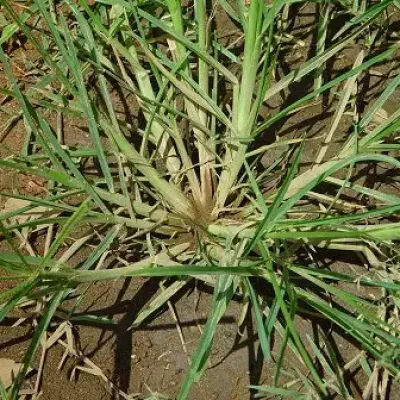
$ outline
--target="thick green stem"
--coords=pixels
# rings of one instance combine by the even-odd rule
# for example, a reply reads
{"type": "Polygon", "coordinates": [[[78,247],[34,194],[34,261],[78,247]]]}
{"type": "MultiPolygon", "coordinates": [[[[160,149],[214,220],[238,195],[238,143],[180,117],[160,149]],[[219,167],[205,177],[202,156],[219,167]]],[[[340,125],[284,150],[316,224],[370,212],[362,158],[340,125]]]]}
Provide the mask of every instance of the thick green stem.
{"type": "Polygon", "coordinates": [[[64,271],[40,273],[39,277],[45,281],[51,281],[60,282],[64,281],[73,284],[78,284],[90,282],[94,282],[104,280],[112,280],[127,277],[165,277],[170,276],[174,277],[179,276],[198,276],[200,277],[208,275],[225,275],[229,274],[243,276],[254,276],[261,275],[263,269],[255,267],[228,267],[204,266],[196,266],[189,268],[186,266],[175,266],[167,267],[163,266],[155,267],[153,262],[139,268],[135,264],[125,267],[95,271],[76,271],[70,272],[64,271]]]}
{"type": "Polygon", "coordinates": [[[228,140],[227,149],[224,161],[224,169],[221,175],[220,183],[218,189],[218,198],[216,214],[218,214],[218,209],[224,206],[230,191],[236,180],[239,172],[243,165],[248,145],[245,141],[250,135],[256,120],[256,115],[251,112],[258,74],[258,68],[261,57],[262,41],[263,38],[262,33],[264,13],[264,2],[261,0],[254,0],[251,4],[249,12],[248,21],[245,31],[245,43],[244,58],[242,68],[242,78],[238,92],[238,100],[234,104],[232,118],[237,131],[231,133],[231,141],[228,140]]]}
{"type": "MultiPolygon", "coordinates": [[[[212,184],[213,178],[213,171],[211,167],[211,163],[214,158],[212,152],[212,147],[213,141],[202,134],[199,138],[198,144],[200,167],[200,175],[202,196],[201,201],[205,208],[208,209],[212,207],[213,188],[212,184]]],[[[206,53],[208,50],[208,40],[209,40],[207,23],[206,0],[195,0],[195,7],[196,17],[198,24],[198,41],[200,50],[206,53]]],[[[199,73],[199,85],[204,93],[209,93],[209,64],[200,58],[199,59],[198,63],[199,73]]],[[[207,127],[209,123],[207,111],[199,109],[199,114],[200,122],[207,127]]]]}

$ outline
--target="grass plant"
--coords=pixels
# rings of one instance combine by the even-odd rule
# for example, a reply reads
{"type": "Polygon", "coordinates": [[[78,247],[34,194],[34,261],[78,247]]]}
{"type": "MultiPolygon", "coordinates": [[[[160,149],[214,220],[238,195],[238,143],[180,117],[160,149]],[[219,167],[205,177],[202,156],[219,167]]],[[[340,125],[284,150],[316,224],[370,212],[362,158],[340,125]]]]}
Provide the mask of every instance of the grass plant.
{"type": "MultiPolygon", "coordinates": [[[[356,397],[343,376],[356,365],[369,365],[368,376],[379,387],[381,399],[386,398],[388,381],[399,374],[399,284],[400,195],[370,186],[366,180],[356,179],[356,173],[372,166],[382,166],[395,175],[400,166],[398,137],[400,109],[380,120],[376,116],[400,85],[399,70],[389,74],[384,90],[361,112],[358,100],[361,80],[381,65],[397,59],[400,45],[383,22],[388,13],[399,13],[397,1],[318,1],[315,51],[298,67],[282,75],[284,54],[300,45],[288,28],[292,14],[313,2],[289,0],[213,1],[99,0],[90,5],[86,0],[28,0],[20,10],[10,0],[0,0],[6,23],[1,35],[0,59],[9,84],[1,93],[19,104],[20,112],[10,118],[22,118],[28,133],[23,153],[0,159],[1,168],[40,178],[45,191],[36,197],[20,191],[2,192],[9,207],[0,214],[0,232],[5,250],[0,253],[0,280],[13,284],[0,294],[0,322],[10,317],[18,308],[35,305],[37,326],[12,387],[0,389],[15,400],[43,342],[65,322],[58,312],[66,300],[82,296],[91,282],[138,277],[162,277],[164,289],[136,316],[135,327],[147,320],[193,279],[205,280],[215,291],[206,325],[177,399],[189,399],[192,386],[204,373],[218,324],[236,293],[249,302],[245,311],[253,314],[265,363],[276,365],[273,385],[252,387],[261,396],[270,394],[280,398],[326,398],[333,393],[347,399],[356,397]],[[273,128],[315,101],[334,101],[335,113],[323,131],[314,164],[303,161],[317,139],[306,132],[289,138],[276,137],[273,128]],[[324,331],[319,338],[302,335],[296,323],[295,315],[327,321],[353,339],[363,350],[351,364],[341,366],[324,331]],[[40,70],[32,84],[22,85],[15,72],[14,59],[6,44],[17,37],[26,41],[39,58],[40,70]],[[63,123],[73,117],[85,121],[91,145],[77,149],[64,143],[63,123]],[[359,49],[352,65],[337,74],[327,74],[327,65],[347,48],[359,49]],[[327,252],[331,258],[357,257],[362,267],[342,271],[321,261],[327,252]],[[293,353],[309,373],[289,376],[282,363],[287,350],[293,353]],[[107,267],[115,254],[110,249],[116,243],[127,244],[138,260],[117,258],[112,268],[107,267]],[[313,83],[300,97],[288,102],[292,88],[310,77],[313,83]],[[117,103],[117,91],[137,114],[137,121],[130,121],[117,103]],[[230,43],[217,23],[222,14],[236,30],[230,43]],[[350,117],[352,130],[344,140],[339,135],[339,123],[350,117]],[[269,101],[280,96],[283,100],[280,109],[265,113],[269,101]],[[70,260],[89,246],[91,256],[78,264],[70,260]],[[345,23],[332,35],[330,21],[343,16],[345,23]],[[367,299],[358,288],[371,288],[382,296],[367,299]],[[30,244],[32,233],[44,238],[39,251],[30,244]],[[281,154],[266,165],[260,161],[273,149],[281,154]],[[258,291],[260,281],[272,289],[273,299],[258,291]],[[281,349],[272,349],[273,335],[281,336],[281,349]],[[271,176],[279,183],[270,186],[271,176]]],[[[73,324],[74,307],[65,318],[73,324]]],[[[372,383],[363,395],[372,396],[372,383]]]]}

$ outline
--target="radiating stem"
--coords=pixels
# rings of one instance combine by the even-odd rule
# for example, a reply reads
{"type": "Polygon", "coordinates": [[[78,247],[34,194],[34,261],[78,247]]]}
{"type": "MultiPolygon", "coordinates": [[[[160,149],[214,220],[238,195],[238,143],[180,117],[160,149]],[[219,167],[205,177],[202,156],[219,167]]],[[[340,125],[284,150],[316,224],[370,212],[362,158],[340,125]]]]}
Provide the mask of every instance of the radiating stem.
{"type": "MultiPolygon", "coordinates": [[[[210,162],[214,156],[209,152],[208,147],[209,138],[205,134],[203,130],[193,127],[194,136],[199,155],[200,172],[201,198],[194,198],[197,205],[204,211],[210,207],[212,199],[212,177],[211,173],[210,162]]],[[[206,0],[197,0],[195,4],[196,17],[199,29],[198,36],[199,47],[203,52],[207,52],[208,40],[207,35],[206,0]]],[[[185,36],[183,21],[183,12],[179,0],[168,0],[166,1],[174,28],[181,36],[185,36]]],[[[205,128],[208,126],[208,113],[185,97],[185,106],[190,117],[194,121],[205,128]]],[[[199,85],[203,92],[208,94],[209,90],[209,68],[208,64],[199,58],[199,85]]],[[[176,55],[178,63],[184,57],[186,57],[186,49],[180,42],[176,42],[176,55]]],[[[183,70],[188,76],[192,75],[188,64],[183,70]]],[[[187,85],[186,81],[181,83],[187,85]]]]}
{"type": "MultiPolygon", "coordinates": [[[[242,78],[238,92],[238,100],[233,105],[233,123],[236,128],[236,133],[231,132],[231,141],[227,138],[228,143],[224,163],[224,167],[218,188],[218,201],[216,207],[221,208],[224,206],[231,189],[243,164],[248,144],[246,140],[250,135],[256,119],[256,114],[251,113],[253,102],[253,98],[257,80],[259,63],[262,55],[261,53],[263,36],[262,37],[264,14],[264,1],[260,0],[255,0],[251,2],[245,33],[245,41],[244,58],[242,66],[242,78]]],[[[218,209],[213,212],[218,214],[218,209]]]]}
{"type": "MultiPolygon", "coordinates": [[[[151,122],[150,132],[154,137],[156,143],[158,143],[158,152],[161,157],[166,157],[166,161],[165,164],[169,173],[174,174],[178,172],[181,166],[174,148],[169,146],[169,137],[162,125],[157,121],[153,119],[151,122]]],[[[134,41],[122,30],[123,37],[130,55],[135,62],[135,66],[133,68],[139,89],[142,95],[151,100],[155,100],[156,98],[148,73],[141,63],[138,56],[134,41]]],[[[145,105],[147,106],[143,108],[145,117],[148,122],[151,118],[151,111],[153,106],[145,105]],[[150,112],[146,112],[146,107],[150,107],[150,112]]],[[[124,21],[124,25],[129,29],[130,27],[127,21],[124,21]]],[[[144,103],[141,99],[137,98],[139,103],[144,103]]]]}
{"type": "Polygon", "coordinates": [[[114,130],[112,126],[108,125],[106,121],[102,120],[101,123],[104,130],[111,140],[114,140],[117,145],[128,161],[134,164],[135,167],[148,179],[151,184],[160,194],[166,201],[172,209],[173,209],[179,214],[187,217],[192,220],[196,218],[196,213],[192,204],[179,188],[172,183],[162,178],[154,167],[150,164],[149,160],[141,155],[127,140],[120,132],[114,130]]]}
{"type": "MultiPolygon", "coordinates": [[[[201,203],[208,210],[212,205],[213,189],[212,180],[213,182],[211,163],[213,159],[213,155],[209,150],[212,143],[212,139],[199,132],[200,134],[198,142],[198,146],[200,167],[201,190],[202,194],[201,203]]],[[[207,23],[206,0],[195,0],[195,11],[198,28],[198,41],[200,50],[204,52],[208,52],[208,43],[209,39],[207,23]]],[[[199,86],[205,93],[209,94],[209,68],[208,63],[199,58],[198,64],[199,72],[199,86]]],[[[207,127],[209,123],[207,111],[199,109],[199,114],[200,122],[207,127]]]]}

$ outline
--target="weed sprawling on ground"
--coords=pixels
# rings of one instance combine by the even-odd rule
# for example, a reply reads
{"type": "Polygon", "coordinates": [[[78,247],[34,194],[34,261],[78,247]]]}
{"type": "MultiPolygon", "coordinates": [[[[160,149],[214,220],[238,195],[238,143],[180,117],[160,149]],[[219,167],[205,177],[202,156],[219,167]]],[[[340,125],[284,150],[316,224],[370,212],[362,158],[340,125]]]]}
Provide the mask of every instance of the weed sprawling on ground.
{"type": "Polygon", "coordinates": [[[378,390],[384,400],[389,380],[399,373],[399,276],[400,196],[363,178],[368,170],[377,166],[393,176],[400,165],[397,159],[400,109],[386,114],[384,105],[400,84],[399,70],[387,73],[385,89],[360,109],[361,81],[379,66],[397,59],[400,45],[390,31],[389,16],[400,11],[398,1],[319,1],[313,49],[300,67],[284,68],[284,56],[305,44],[291,35],[292,17],[310,2],[281,0],[193,1],[118,0],[80,1],[28,0],[23,7],[15,7],[13,1],[1,0],[4,23],[0,59],[9,84],[0,92],[20,105],[14,118],[22,118],[26,128],[26,140],[21,153],[0,160],[0,168],[39,179],[44,189],[34,197],[21,190],[1,193],[8,206],[0,214],[0,230],[3,248],[0,257],[1,278],[9,288],[0,293],[0,322],[10,317],[19,307],[34,307],[36,329],[12,387],[0,386],[3,395],[16,398],[44,337],[72,318],[87,287],[95,281],[142,277],[163,277],[165,282],[157,297],[135,318],[134,327],[148,319],[194,278],[213,286],[214,296],[206,325],[177,398],[187,400],[192,386],[203,374],[218,325],[234,295],[243,300],[244,312],[253,314],[265,363],[277,366],[271,386],[253,387],[261,396],[268,394],[283,398],[325,398],[336,393],[349,400],[354,393],[343,376],[353,367],[373,360],[364,397],[378,390]],[[294,316],[321,321],[342,331],[363,349],[349,365],[340,365],[330,344],[328,332],[321,331],[318,339],[301,335],[294,316]],[[310,104],[334,103],[330,121],[317,136],[302,132],[280,138],[275,127],[310,104]],[[36,71],[24,85],[15,69],[11,44],[13,40],[23,41],[36,55],[36,71]],[[79,118],[89,135],[87,147],[73,147],[64,140],[64,129],[70,118],[79,118]],[[289,378],[282,368],[284,356],[289,350],[309,372],[289,378]],[[338,73],[328,72],[327,65],[349,48],[355,52],[352,63],[338,73]],[[90,256],[78,263],[73,256],[90,247],[90,256]],[[344,119],[352,121],[345,137],[338,127],[344,119]],[[340,17],[344,22],[332,33],[331,22],[340,17]],[[281,348],[272,348],[272,337],[281,336],[281,348]],[[361,287],[373,290],[374,298],[362,295],[361,287]],[[42,238],[40,246],[31,246],[32,235],[42,238]],[[293,86],[304,85],[301,95],[293,95],[293,86]],[[271,100],[281,99],[279,108],[268,107],[271,100]],[[336,268],[338,260],[348,260],[345,269],[336,268]]]}

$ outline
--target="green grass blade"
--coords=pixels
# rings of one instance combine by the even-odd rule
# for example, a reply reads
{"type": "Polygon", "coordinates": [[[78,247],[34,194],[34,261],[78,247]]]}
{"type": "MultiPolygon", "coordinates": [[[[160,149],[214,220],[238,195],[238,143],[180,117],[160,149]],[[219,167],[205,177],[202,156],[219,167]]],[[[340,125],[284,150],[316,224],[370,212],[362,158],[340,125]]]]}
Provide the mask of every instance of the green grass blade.
{"type": "MultiPolygon", "coordinates": [[[[65,174],[66,172],[62,165],[57,158],[53,156],[53,153],[59,155],[77,179],[79,179],[82,185],[102,209],[103,211],[107,211],[106,207],[92,187],[83,176],[74,162],[68,154],[62,147],[46,122],[37,114],[35,110],[30,104],[28,100],[21,92],[15,80],[8,62],[2,49],[0,47],[0,59],[5,67],[7,73],[13,84],[15,93],[25,113],[24,114],[26,118],[28,118],[29,123],[47,154],[53,162],[58,168],[54,171],[53,176],[56,174],[65,174]],[[47,142],[53,146],[53,150],[48,146],[47,142]],[[40,136],[43,132],[44,137],[40,136]],[[41,133],[38,132],[40,128],[41,133]]],[[[32,175],[37,175],[34,171],[32,175]]],[[[38,168],[36,171],[40,172],[38,168]]]]}
{"type": "Polygon", "coordinates": [[[400,84],[400,72],[388,85],[386,89],[382,93],[374,103],[373,106],[368,109],[361,120],[358,125],[359,130],[362,131],[366,128],[368,124],[374,117],[376,113],[385,103],[388,99],[399,86],[400,84]]]}
{"type": "Polygon", "coordinates": [[[12,230],[10,227],[4,225],[2,221],[0,219],[0,232],[5,238],[8,243],[11,247],[14,252],[27,270],[29,270],[29,266],[26,261],[24,256],[21,252],[19,248],[15,243],[14,239],[11,234],[12,230]]]}
{"type": "Polygon", "coordinates": [[[229,70],[212,57],[197,47],[199,46],[189,40],[184,36],[180,34],[177,30],[173,29],[167,24],[161,20],[155,17],[143,10],[139,8],[138,12],[142,17],[146,19],[155,26],[159,28],[165,32],[169,34],[176,40],[184,46],[191,51],[195,53],[202,59],[212,67],[216,69],[224,76],[230,81],[234,84],[238,83],[236,76],[232,74],[229,70]]]}
{"type": "Polygon", "coordinates": [[[262,242],[257,244],[265,261],[268,271],[269,280],[272,284],[275,294],[281,310],[286,322],[287,327],[299,353],[305,364],[309,370],[318,387],[323,394],[327,394],[326,385],[322,380],[311,359],[309,354],[306,349],[302,340],[301,339],[282,295],[281,289],[277,280],[275,272],[273,269],[272,264],[268,255],[268,251],[262,242]]]}
{"type": "Polygon", "coordinates": [[[89,129],[91,133],[97,153],[98,159],[108,187],[108,188],[112,194],[114,191],[114,187],[113,180],[103,146],[100,139],[100,133],[98,127],[98,123],[96,119],[96,113],[93,108],[92,103],[87,92],[86,87],[78,59],[75,46],[72,37],[69,32],[65,19],[61,13],[61,19],[65,32],[64,32],[71,62],[70,68],[74,75],[78,88],[81,103],[89,125],[89,129]]]}
{"type": "Polygon", "coordinates": [[[2,296],[7,297],[12,297],[9,301],[1,307],[0,312],[0,322],[4,320],[4,318],[8,315],[10,311],[14,310],[20,301],[22,299],[32,291],[32,289],[36,287],[38,283],[36,279],[31,279],[27,281],[20,284],[7,293],[2,294],[2,296]]]}
{"type": "Polygon", "coordinates": [[[53,296],[48,305],[44,314],[40,320],[39,324],[35,330],[35,332],[31,342],[22,362],[23,366],[16,378],[13,384],[11,394],[11,400],[17,400],[19,395],[19,391],[21,387],[24,380],[26,374],[30,367],[32,361],[35,356],[39,346],[41,340],[44,333],[47,329],[57,309],[63,298],[64,292],[59,292],[53,296]]]}
{"type": "Polygon", "coordinates": [[[258,391],[264,394],[268,394],[281,396],[281,398],[288,399],[292,398],[298,400],[306,399],[307,395],[303,393],[294,390],[290,390],[282,388],[270,386],[257,386],[251,385],[250,388],[258,391]]]}
{"type": "Polygon", "coordinates": [[[43,268],[53,258],[68,236],[76,227],[87,214],[91,207],[91,200],[85,200],[78,209],[68,220],[63,227],[61,231],[51,245],[46,255],[43,259],[42,263],[40,267],[43,268]]]}
{"type": "Polygon", "coordinates": [[[5,400],[8,399],[9,396],[8,395],[7,390],[4,383],[3,382],[1,378],[0,379],[0,398],[5,400]]]}
{"type": "MultiPolygon", "coordinates": [[[[292,111],[297,109],[309,100],[311,100],[318,94],[320,94],[326,91],[352,76],[359,73],[361,71],[369,69],[372,66],[383,61],[390,56],[400,48],[400,44],[395,44],[387,50],[371,58],[362,64],[360,66],[345,73],[325,84],[318,89],[298,100],[294,102],[284,109],[280,111],[259,126],[255,130],[253,134],[254,138],[260,134],[275,123],[287,115],[292,111]]],[[[295,73],[292,77],[297,76],[295,73]]]]}
{"type": "MultiPolygon", "coordinates": [[[[213,338],[215,334],[219,320],[221,319],[235,291],[235,283],[236,279],[228,275],[224,275],[219,280],[214,292],[214,299],[212,308],[197,349],[188,372],[181,387],[177,400],[184,400],[188,398],[192,386],[200,377],[205,367],[212,344],[213,338]]],[[[224,269],[224,267],[219,268],[224,269]]]]}
{"type": "Polygon", "coordinates": [[[109,231],[101,242],[94,250],[89,257],[83,264],[80,268],[82,270],[89,270],[109,248],[117,236],[120,231],[122,227],[121,225],[117,225],[109,231]]]}
{"type": "Polygon", "coordinates": [[[253,248],[263,235],[265,230],[271,229],[270,225],[278,218],[277,213],[279,209],[287,191],[298,169],[302,154],[303,150],[303,145],[298,150],[296,156],[288,173],[286,176],[284,181],[272,204],[265,215],[262,221],[259,225],[253,237],[248,245],[246,250],[246,254],[249,254],[253,248]]]}
{"type": "Polygon", "coordinates": [[[354,32],[327,50],[322,54],[314,57],[308,61],[296,70],[291,72],[270,88],[265,95],[264,102],[285,88],[292,83],[299,81],[303,77],[317,68],[318,68],[324,63],[338,53],[342,49],[352,40],[353,40],[366,30],[369,26],[369,23],[364,23],[361,27],[357,28],[354,32]]]}
{"type": "Polygon", "coordinates": [[[248,278],[244,278],[245,284],[250,294],[250,298],[253,306],[254,313],[256,320],[258,333],[261,347],[264,357],[264,361],[266,362],[270,361],[271,357],[270,343],[266,331],[262,315],[259,304],[259,301],[252,285],[248,278]]]}
{"type": "Polygon", "coordinates": [[[367,21],[370,23],[386,10],[393,2],[393,0],[385,0],[372,6],[360,15],[356,17],[354,17],[341,28],[334,36],[331,40],[335,40],[348,30],[353,26],[367,21]]]}

